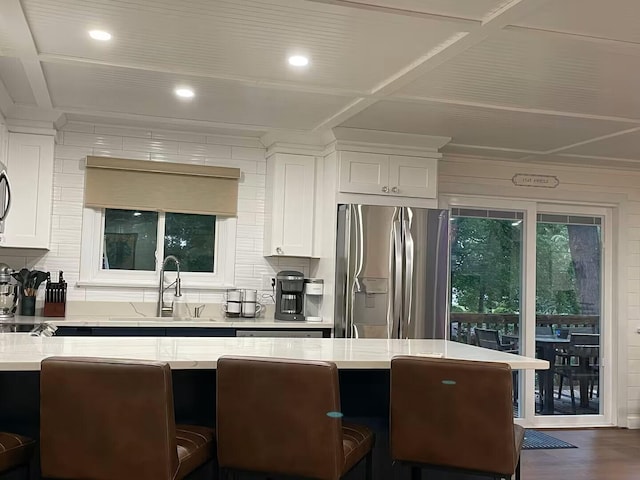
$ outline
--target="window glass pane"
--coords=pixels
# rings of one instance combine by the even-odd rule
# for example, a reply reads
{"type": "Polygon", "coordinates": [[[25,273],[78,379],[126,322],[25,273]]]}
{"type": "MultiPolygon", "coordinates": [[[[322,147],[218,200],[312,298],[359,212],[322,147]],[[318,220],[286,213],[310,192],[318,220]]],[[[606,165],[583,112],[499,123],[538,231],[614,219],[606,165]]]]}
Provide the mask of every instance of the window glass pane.
{"type": "Polygon", "coordinates": [[[157,243],[158,212],[105,209],[105,220],[102,268],[110,270],[136,270],[155,271],[155,255],[157,243]]]}
{"type": "Polygon", "coordinates": [[[600,360],[601,264],[601,223],[599,218],[565,216],[562,223],[557,222],[556,216],[541,215],[537,224],[536,255],[536,356],[549,361],[551,366],[549,370],[537,372],[536,395],[537,414],[548,415],[587,415],[599,414],[602,410],[599,393],[601,381],[600,360]]]}
{"type": "MultiPolygon", "coordinates": [[[[462,216],[453,216],[451,220],[451,285],[450,336],[451,340],[505,352],[516,353],[520,351],[521,312],[522,253],[523,221],[517,217],[519,212],[508,212],[490,211],[486,218],[462,216]]],[[[515,416],[521,416],[518,374],[514,372],[513,410],[515,416]]],[[[459,209],[462,214],[466,209],[459,209]]]]}
{"type": "MultiPolygon", "coordinates": [[[[215,225],[217,217],[208,215],[166,213],[165,221],[164,254],[176,256],[180,262],[181,270],[187,272],[214,272],[215,225]]],[[[171,263],[167,266],[167,270],[175,270],[175,265],[171,263]]]]}

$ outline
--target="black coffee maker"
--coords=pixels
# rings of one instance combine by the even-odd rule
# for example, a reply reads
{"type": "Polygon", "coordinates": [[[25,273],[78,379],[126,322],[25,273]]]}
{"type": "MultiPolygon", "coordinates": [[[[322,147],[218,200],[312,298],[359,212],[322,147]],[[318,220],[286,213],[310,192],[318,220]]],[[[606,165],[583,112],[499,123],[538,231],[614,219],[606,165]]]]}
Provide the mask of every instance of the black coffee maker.
{"type": "Polygon", "coordinates": [[[304,321],[303,306],[304,274],[297,271],[280,271],[276,277],[276,300],[275,319],[287,321],[304,321]]]}

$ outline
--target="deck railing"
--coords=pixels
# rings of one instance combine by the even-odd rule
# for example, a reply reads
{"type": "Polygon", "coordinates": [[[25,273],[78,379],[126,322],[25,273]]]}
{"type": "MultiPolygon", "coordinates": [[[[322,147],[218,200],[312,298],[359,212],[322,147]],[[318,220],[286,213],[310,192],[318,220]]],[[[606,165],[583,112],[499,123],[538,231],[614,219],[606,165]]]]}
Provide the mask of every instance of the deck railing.
{"type": "MultiPolygon", "coordinates": [[[[475,344],[474,327],[498,330],[503,335],[519,336],[520,314],[497,314],[463,313],[455,312],[450,314],[451,339],[465,343],[475,344]]],[[[555,329],[570,329],[578,327],[591,328],[594,333],[598,331],[600,319],[599,315],[548,315],[538,314],[536,318],[536,327],[551,327],[555,329]]]]}

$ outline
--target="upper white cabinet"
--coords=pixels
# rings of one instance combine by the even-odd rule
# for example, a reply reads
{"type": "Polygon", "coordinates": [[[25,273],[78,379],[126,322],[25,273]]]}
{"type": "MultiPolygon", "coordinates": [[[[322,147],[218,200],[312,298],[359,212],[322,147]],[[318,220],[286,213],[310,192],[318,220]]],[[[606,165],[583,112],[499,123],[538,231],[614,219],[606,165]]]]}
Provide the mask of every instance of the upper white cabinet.
{"type": "Polygon", "coordinates": [[[344,192],[426,198],[435,198],[437,194],[437,159],[433,158],[391,155],[346,151],[341,151],[340,159],[339,191],[344,192]]]}
{"type": "Polygon", "coordinates": [[[265,217],[264,256],[285,256],[308,257],[314,256],[314,235],[313,228],[314,224],[315,192],[315,157],[309,155],[287,154],[277,153],[267,158],[265,217]]]}
{"type": "Polygon", "coordinates": [[[49,249],[50,240],[54,147],[54,137],[49,135],[24,134],[20,133],[9,133],[8,151],[5,161],[11,186],[11,206],[6,220],[4,235],[0,235],[0,246],[4,247],[49,249]]]}
{"type": "Polygon", "coordinates": [[[340,191],[345,192],[376,194],[388,193],[389,161],[389,156],[378,154],[344,151],[346,152],[341,152],[340,173],[339,177],[340,191]]]}

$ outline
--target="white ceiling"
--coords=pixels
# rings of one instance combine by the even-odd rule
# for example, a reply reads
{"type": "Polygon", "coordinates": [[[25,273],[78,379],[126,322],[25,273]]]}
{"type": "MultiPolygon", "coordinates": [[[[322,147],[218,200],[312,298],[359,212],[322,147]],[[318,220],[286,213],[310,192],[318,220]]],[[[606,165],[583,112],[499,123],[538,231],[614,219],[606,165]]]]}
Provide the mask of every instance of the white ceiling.
{"type": "Polygon", "coordinates": [[[111,123],[179,125],[183,129],[235,132],[258,136],[272,130],[320,131],[338,126],[452,137],[444,152],[459,155],[574,164],[632,166],[640,163],[640,96],[635,93],[640,82],[640,5],[637,0],[339,0],[51,0],[1,0],[0,5],[0,110],[6,117],[20,119],[107,119],[111,123]],[[174,86],[185,84],[195,88],[197,98],[186,102],[173,97],[174,86]],[[310,67],[296,70],[286,65],[287,56],[298,53],[310,56],[310,67]],[[102,44],[88,38],[87,31],[96,28],[111,31],[113,40],[102,44]]]}

